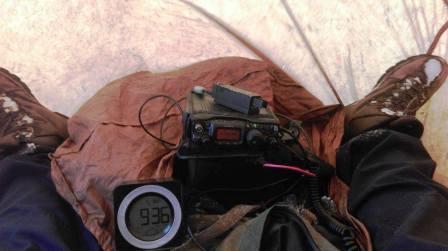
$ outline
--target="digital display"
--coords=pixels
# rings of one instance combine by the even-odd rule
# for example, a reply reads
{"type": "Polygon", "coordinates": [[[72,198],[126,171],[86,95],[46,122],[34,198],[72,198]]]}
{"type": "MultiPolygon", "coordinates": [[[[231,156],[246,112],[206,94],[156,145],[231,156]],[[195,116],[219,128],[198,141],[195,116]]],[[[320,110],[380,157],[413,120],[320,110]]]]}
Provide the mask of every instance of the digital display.
{"type": "Polygon", "coordinates": [[[240,141],[241,134],[241,130],[238,128],[217,128],[216,131],[216,140],[221,141],[240,141]]]}
{"type": "Polygon", "coordinates": [[[147,193],[136,198],[129,207],[126,214],[126,224],[131,234],[140,240],[149,241],[157,240],[163,237],[169,231],[173,224],[173,210],[171,206],[165,198],[155,193],[147,193]]]}

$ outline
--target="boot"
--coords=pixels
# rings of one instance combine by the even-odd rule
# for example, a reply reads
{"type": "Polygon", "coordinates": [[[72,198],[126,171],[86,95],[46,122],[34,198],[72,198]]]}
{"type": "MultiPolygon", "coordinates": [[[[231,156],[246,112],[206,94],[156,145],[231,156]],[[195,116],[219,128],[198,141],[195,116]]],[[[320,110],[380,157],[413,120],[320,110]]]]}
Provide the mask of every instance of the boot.
{"type": "Polygon", "coordinates": [[[379,79],[372,92],[362,99],[350,105],[345,108],[346,114],[344,140],[345,141],[367,131],[379,128],[386,128],[399,131],[420,137],[423,132],[423,126],[415,117],[416,111],[428,101],[437,90],[441,87],[448,75],[448,66],[445,60],[439,57],[430,55],[417,55],[409,58],[398,63],[394,66],[387,70],[385,74],[379,79]]]}
{"type": "Polygon", "coordinates": [[[63,115],[52,112],[39,103],[30,90],[18,77],[8,72],[8,71],[0,67],[0,160],[8,155],[22,152],[25,153],[32,152],[41,147],[48,149],[54,149],[58,146],[68,137],[67,126],[67,118],[63,115]]]}

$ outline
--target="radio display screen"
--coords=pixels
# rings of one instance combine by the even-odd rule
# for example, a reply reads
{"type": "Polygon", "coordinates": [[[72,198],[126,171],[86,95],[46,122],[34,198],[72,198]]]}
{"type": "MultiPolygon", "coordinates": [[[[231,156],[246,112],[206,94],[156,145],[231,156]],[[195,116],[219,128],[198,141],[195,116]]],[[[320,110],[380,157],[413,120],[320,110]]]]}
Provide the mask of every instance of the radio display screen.
{"type": "Polygon", "coordinates": [[[237,128],[216,128],[216,130],[215,139],[218,141],[240,141],[241,137],[241,129],[237,128]]]}

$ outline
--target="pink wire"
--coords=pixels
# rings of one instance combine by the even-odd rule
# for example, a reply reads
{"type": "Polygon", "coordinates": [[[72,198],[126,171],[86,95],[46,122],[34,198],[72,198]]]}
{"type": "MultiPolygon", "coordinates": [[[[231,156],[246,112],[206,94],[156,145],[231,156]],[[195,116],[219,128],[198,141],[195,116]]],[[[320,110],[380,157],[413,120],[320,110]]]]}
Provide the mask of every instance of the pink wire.
{"type": "Polygon", "coordinates": [[[316,177],[316,174],[313,173],[303,169],[297,166],[282,165],[278,164],[269,163],[265,163],[264,165],[263,163],[263,167],[269,168],[284,169],[289,170],[306,175],[307,176],[316,177]]]}

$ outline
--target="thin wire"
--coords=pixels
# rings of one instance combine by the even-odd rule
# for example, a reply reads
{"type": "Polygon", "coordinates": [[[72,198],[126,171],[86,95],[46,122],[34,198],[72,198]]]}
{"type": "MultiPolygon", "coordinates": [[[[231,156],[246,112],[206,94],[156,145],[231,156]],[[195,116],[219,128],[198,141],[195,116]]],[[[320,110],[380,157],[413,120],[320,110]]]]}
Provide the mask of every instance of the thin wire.
{"type": "Polygon", "coordinates": [[[142,115],[143,109],[149,101],[151,101],[157,98],[165,98],[169,100],[175,104],[179,110],[183,113],[183,110],[179,103],[176,100],[169,96],[161,94],[157,95],[155,95],[148,98],[141,106],[138,113],[138,117],[140,125],[145,132],[150,136],[160,142],[166,147],[166,145],[175,146],[176,146],[176,144],[163,140],[163,139],[156,136],[147,130],[147,129],[144,125],[144,124],[142,120],[142,115]]]}
{"type": "MultiPolygon", "coordinates": [[[[253,191],[260,190],[273,186],[278,185],[287,181],[292,181],[294,177],[298,177],[296,175],[292,175],[288,177],[269,184],[253,188],[243,189],[224,189],[226,188],[218,189],[213,189],[202,192],[195,196],[191,196],[190,198],[190,202],[202,196],[202,195],[214,192],[248,192],[253,191]]],[[[269,199],[262,203],[260,208],[264,208],[271,203],[281,197],[293,190],[299,183],[299,182],[303,180],[299,178],[294,182],[293,182],[291,186],[290,186],[283,192],[269,199]]]]}
{"type": "Polygon", "coordinates": [[[248,188],[217,188],[204,191],[195,196],[192,197],[194,198],[198,198],[205,194],[207,194],[217,192],[248,192],[261,190],[274,186],[281,184],[287,181],[291,180],[291,179],[293,175],[289,176],[291,177],[284,178],[268,184],[256,187],[248,188]]]}
{"type": "Polygon", "coordinates": [[[261,208],[265,208],[271,203],[284,196],[289,193],[302,181],[301,179],[297,179],[292,185],[283,192],[278,195],[271,198],[264,202],[261,206],[261,208]]]}
{"type": "MultiPolygon", "coordinates": [[[[180,98],[182,99],[177,100],[177,103],[173,103],[166,111],[162,120],[161,121],[159,137],[161,139],[163,139],[163,134],[165,122],[167,120],[169,111],[175,106],[177,105],[175,104],[179,104],[183,101],[186,100],[186,97],[180,98]]],[[[168,146],[164,143],[162,142],[163,145],[167,148],[171,150],[174,150],[180,147],[180,145],[177,145],[179,146],[173,148],[168,146]]]]}
{"type": "Polygon", "coordinates": [[[173,250],[182,250],[186,247],[183,246],[188,242],[186,241],[192,240],[198,247],[201,251],[206,251],[206,249],[198,242],[196,238],[193,234],[189,225],[186,226],[188,235],[190,235],[190,238],[186,240],[181,244],[177,246],[173,247],[166,247],[164,248],[150,249],[156,251],[173,250]]]}
{"type": "MultiPolygon", "coordinates": [[[[287,181],[292,180],[292,176],[289,176],[289,177],[281,179],[277,181],[261,186],[244,189],[246,188],[242,188],[240,189],[234,188],[235,189],[229,188],[220,188],[207,190],[200,193],[194,196],[190,196],[187,200],[187,204],[189,204],[193,203],[195,199],[200,198],[202,195],[217,192],[247,192],[261,190],[268,188],[272,186],[278,185],[287,181]]],[[[203,251],[205,250],[199,242],[194,236],[191,230],[188,225],[187,230],[190,236],[194,243],[203,251]]],[[[285,192],[289,192],[294,187],[298,184],[299,179],[290,187],[284,192],[279,195],[281,196],[285,194],[285,192]]],[[[276,197],[272,198],[267,201],[262,204],[267,206],[268,202],[272,202],[274,198],[278,198],[280,196],[274,196],[276,197]]]]}
{"type": "Polygon", "coordinates": [[[192,232],[190,227],[188,225],[187,227],[187,231],[191,238],[198,248],[202,251],[206,251],[206,249],[201,245],[192,232]]]}
{"type": "Polygon", "coordinates": [[[323,67],[313,49],[311,45],[295,17],[291,9],[286,0],[282,0],[282,3],[288,15],[293,22],[295,26],[295,27],[305,44],[307,48],[310,52],[313,59],[317,65],[319,69],[323,75],[327,83],[328,84],[339,103],[339,104],[344,105],[332,82],[323,67]]]}

